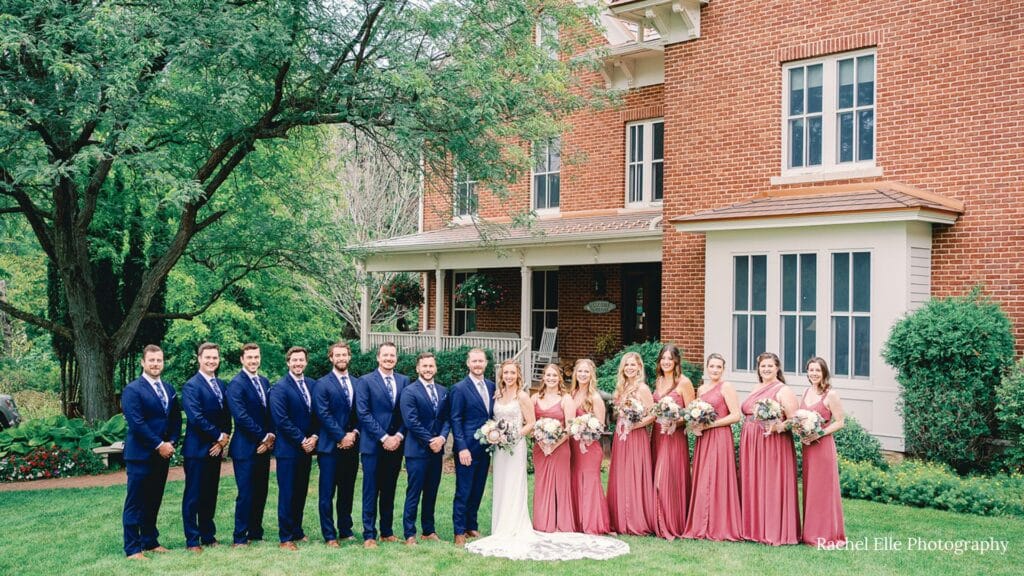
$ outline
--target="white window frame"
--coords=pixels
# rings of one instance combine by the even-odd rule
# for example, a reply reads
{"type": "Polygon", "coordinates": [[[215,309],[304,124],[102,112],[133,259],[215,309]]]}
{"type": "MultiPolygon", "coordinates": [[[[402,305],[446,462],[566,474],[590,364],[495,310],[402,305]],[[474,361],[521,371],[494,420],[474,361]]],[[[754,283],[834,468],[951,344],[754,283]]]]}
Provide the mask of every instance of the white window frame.
{"type": "Polygon", "coordinates": [[[763,318],[764,326],[763,338],[766,345],[768,341],[768,321],[770,309],[768,297],[770,293],[769,254],[762,252],[734,253],[731,258],[731,264],[732,276],[730,284],[731,316],[731,355],[735,372],[757,373],[756,357],[765,350],[755,350],[755,317],[763,318]],[[753,296],[753,261],[755,257],[765,258],[765,305],[763,310],[754,309],[753,296]],[[737,279],[735,274],[737,258],[747,257],[747,306],[743,309],[737,309],[735,299],[736,283],[737,279]],[[740,315],[745,316],[746,328],[746,341],[747,355],[743,362],[748,367],[740,368],[741,363],[738,351],[737,328],[740,315]]]}
{"type": "Polygon", "coordinates": [[[867,380],[871,378],[871,363],[872,351],[871,330],[873,302],[871,300],[875,278],[874,268],[875,256],[872,250],[860,249],[851,249],[847,250],[832,250],[828,252],[828,272],[829,276],[828,295],[829,308],[827,312],[829,335],[830,368],[835,377],[852,380],[867,380]],[[854,254],[866,253],[868,257],[868,311],[854,311],[854,254]],[[835,257],[838,253],[849,255],[848,268],[848,311],[836,311],[835,292],[835,257]],[[869,323],[867,351],[868,374],[855,374],[855,365],[857,360],[855,340],[855,324],[857,318],[867,318],[869,323]],[[848,371],[839,372],[836,359],[838,350],[834,320],[841,317],[848,318],[847,349],[847,357],[848,371]]]}
{"type": "Polygon", "coordinates": [[[477,189],[478,181],[470,178],[468,175],[464,179],[460,179],[466,172],[457,168],[453,174],[453,199],[452,203],[453,217],[453,222],[460,223],[466,223],[471,222],[478,216],[479,208],[479,194],[477,189]],[[472,206],[465,212],[461,210],[463,205],[462,200],[464,194],[472,200],[472,206]]]}
{"type": "Polygon", "coordinates": [[[561,137],[557,136],[542,141],[534,142],[530,183],[531,191],[531,206],[538,215],[560,214],[561,192],[561,179],[560,174],[561,164],[561,137]],[[537,197],[536,180],[538,176],[544,177],[547,192],[548,206],[537,206],[537,197]],[[559,203],[553,206],[550,205],[550,198],[551,180],[553,176],[559,179],[559,203]],[[559,152],[558,168],[553,170],[547,162],[550,147],[556,142],[559,152]],[[538,171],[537,158],[539,145],[544,147],[545,167],[548,171],[538,171]]]}
{"type": "MultiPolygon", "coordinates": [[[[540,313],[543,320],[550,312],[556,314],[556,322],[554,327],[557,328],[559,319],[558,298],[559,297],[556,293],[556,302],[546,302],[547,289],[547,285],[552,275],[559,284],[559,289],[561,289],[559,271],[556,267],[548,269],[534,269],[531,276],[531,291],[533,291],[535,283],[541,281],[545,283],[545,289],[541,291],[544,296],[546,306],[541,305],[531,294],[531,330],[537,331],[537,324],[533,315],[540,313]]],[[[540,343],[540,338],[534,338],[532,343],[533,351],[539,350],[540,343]]],[[[543,334],[543,327],[538,333],[543,334]]],[[[556,352],[557,350],[557,339],[556,341],[556,352]]],[[[546,327],[546,323],[541,322],[546,327]]]]}
{"type": "Polygon", "coordinates": [[[477,273],[477,270],[454,270],[452,271],[451,318],[450,332],[454,336],[459,336],[470,330],[466,330],[461,334],[456,334],[456,327],[457,325],[456,318],[459,313],[465,314],[468,321],[468,315],[471,311],[474,316],[474,325],[477,313],[476,303],[471,307],[459,304],[455,294],[455,289],[458,284],[457,279],[461,274],[466,278],[477,273]]]}
{"type": "Polygon", "coordinates": [[[627,123],[625,129],[625,206],[632,207],[661,206],[663,202],[664,192],[664,118],[654,118],[641,121],[627,123]],[[661,124],[663,133],[662,150],[662,157],[658,159],[653,159],[654,145],[654,128],[655,124],[661,124]],[[662,178],[662,198],[653,198],[654,178],[654,167],[657,165],[661,166],[662,178]],[[642,130],[641,150],[638,161],[633,153],[633,145],[636,128],[642,130]],[[632,185],[639,179],[639,198],[632,199],[632,185]],[[635,166],[639,167],[639,177],[633,176],[630,169],[635,166]]]}
{"type": "MultiPolygon", "coordinates": [[[[780,163],[781,175],[770,179],[773,185],[882,175],[882,170],[877,166],[878,150],[878,58],[877,49],[871,48],[786,63],[782,67],[782,93],[780,110],[782,143],[780,163]],[[856,160],[839,163],[838,120],[838,65],[839,61],[869,55],[874,56],[874,97],[872,105],[857,107],[856,111],[870,109],[874,112],[873,155],[870,160],[856,160]],[[822,135],[821,165],[790,167],[789,95],[792,69],[822,64],[822,135]]],[[[858,137],[855,133],[854,142],[856,147],[858,137]]],[[[807,141],[805,137],[804,147],[807,151],[807,141]]]]}
{"type": "Polygon", "coordinates": [[[558,46],[559,38],[559,33],[557,20],[553,17],[549,15],[542,14],[538,20],[535,32],[535,45],[540,48],[553,60],[559,60],[558,46]]]}

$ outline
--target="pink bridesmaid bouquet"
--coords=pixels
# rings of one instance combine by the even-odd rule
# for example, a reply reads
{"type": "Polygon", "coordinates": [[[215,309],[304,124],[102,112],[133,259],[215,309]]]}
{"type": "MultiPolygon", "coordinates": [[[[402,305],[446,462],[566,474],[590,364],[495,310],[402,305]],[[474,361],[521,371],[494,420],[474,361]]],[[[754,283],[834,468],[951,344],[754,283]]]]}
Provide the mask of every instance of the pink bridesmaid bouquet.
{"type": "Polygon", "coordinates": [[[626,441],[633,425],[643,420],[647,413],[647,411],[640,400],[636,398],[629,398],[625,403],[616,405],[617,420],[616,427],[616,431],[620,441],[626,441]]]}
{"type": "Polygon", "coordinates": [[[659,425],[661,434],[672,434],[675,430],[677,421],[683,416],[683,410],[675,400],[670,396],[665,396],[658,401],[651,409],[656,418],[656,421],[659,425]]]}
{"type": "Polygon", "coordinates": [[[473,435],[481,444],[485,444],[488,452],[493,454],[497,450],[504,450],[510,454],[512,454],[519,439],[518,428],[502,420],[495,420],[491,419],[486,421],[473,435]]]}
{"type": "Polygon", "coordinates": [[[770,434],[772,426],[782,420],[783,412],[781,405],[772,398],[765,398],[755,402],[754,417],[761,425],[765,431],[765,435],[770,434]]]}
{"type": "Polygon", "coordinates": [[[585,454],[587,450],[587,446],[593,442],[600,439],[603,433],[603,427],[598,419],[591,414],[584,414],[574,418],[569,427],[569,432],[573,438],[579,443],[580,452],[585,454]]]}
{"type": "Polygon", "coordinates": [[[565,436],[565,431],[562,425],[558,420],[551,418],[541,418],[536,421],[533,433],[534,441],[541,444],[541,448],[547,455],[553,446],[565,436]]]}
{"type": "Polygon", "coordinates": [[[810,444],[824,435],[823,426],[823,419],[819,413],[812,410],[800,409],[795,412],[793,417],[786,421],[786,428],[790,431],[805,445],[810,444]]]}
{"type": "Polygon", "coordinates": [[[696,436],[702,435],[702,431],[701,426],[711,424],[717,420],[718,416],[716,411],[712,405],[700,399],[696,399],[686,406],[683,412],[682,416],[686,422],[688,430],[696,436]]]}

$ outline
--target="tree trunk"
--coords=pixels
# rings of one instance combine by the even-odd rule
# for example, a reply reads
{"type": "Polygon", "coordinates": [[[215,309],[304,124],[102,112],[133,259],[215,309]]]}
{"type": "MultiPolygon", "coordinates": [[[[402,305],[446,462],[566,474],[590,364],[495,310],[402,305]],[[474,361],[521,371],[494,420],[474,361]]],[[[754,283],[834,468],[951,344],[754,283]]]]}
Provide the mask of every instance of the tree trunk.
{"type": "Polygon", "coordinates": [[[81,392],[82,412],[85,419],[91,422],[106,420],[116,413],[116,407],[113,383],[115,361],[105,337],[100,334],[76,334],[74,349],[81,392]]]}

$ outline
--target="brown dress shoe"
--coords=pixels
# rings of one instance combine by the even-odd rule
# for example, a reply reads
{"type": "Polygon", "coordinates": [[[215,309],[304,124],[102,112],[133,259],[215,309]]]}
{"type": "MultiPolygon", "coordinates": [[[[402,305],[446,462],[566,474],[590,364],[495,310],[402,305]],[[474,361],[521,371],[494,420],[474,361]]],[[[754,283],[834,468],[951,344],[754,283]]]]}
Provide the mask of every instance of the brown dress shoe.
{"type": "Polygon", "coordinates": [[[147,557],[143,554],[144,553],[139,552],[134,554],[126,556],[126,559],[131,560],[142,560],[147,561],[151,559],[147,557]]]}
{"type": "Polygon", "coordinates": [[[417,546],[417,542],[415,537],[410,537],[405,540],[404,544],[407,546],[417,546]]]}
{"type": "Polygon", "coordinates": [[[279,548],[285,550],[293,551],[297,551],[298,549],[297,545],[293,542],[282,542],[279,544],[279,548]]]}
{"type": "Polygon", "coordinates": [[[325,543],[327,547],[335,548],[339,548],[340,546],[338,541],[336,540],[330,540],[325,543]]]}
{"type": "Polygon", "coordinates": [[[167,548],[163,546],[157,546],[147,551],[157,553],[167,553],[171,551],[167,548]]]}
{"type": "Polygon", "coordinates": [[[466,545],[466,536],[463,534],[459,534],[454,536],[454,542],[455,546],[461,548],[466,545]]]}
{"type": "Polygon", "coordinates": [[[195,554],[199,554],[202,553],[203,549],[201,546],[189,546],[191,547],[187,547],[187,551],[195,554]]]}
{"type": "Polygon", "coordinates": [[[363,545],[365,549],[375,549],[378,547],[377,542],[375,539],[368,539],[364,541],[363,545]]]}
{"type": "Polygon", "coordinates": [[[466,535],[469,538],[479,538],[481,535],[480,531],[474,530],[467,530],[466,535]]]}
{"type": "Polygon", "coordinates": [[[383,537],[382,536],[381,541],[386,542],[390,542],[395,543],[393,542],[398,542],[398,538],[396,536],[392,535],[390,536],[383,537]]]}
{"type": "Polygon", "coordinates": [[[440,540],[439,536],[435,533],[431,533],[429,534],[425,534],[420,536],[420,540],[425,541],[440,541],[440,540]]]}
{"type": "Polygon", "coordinates": [[[230,546],[233,548],[244,548],[249,546],[249,544],[247,543],[234,543],[230,546]]]}

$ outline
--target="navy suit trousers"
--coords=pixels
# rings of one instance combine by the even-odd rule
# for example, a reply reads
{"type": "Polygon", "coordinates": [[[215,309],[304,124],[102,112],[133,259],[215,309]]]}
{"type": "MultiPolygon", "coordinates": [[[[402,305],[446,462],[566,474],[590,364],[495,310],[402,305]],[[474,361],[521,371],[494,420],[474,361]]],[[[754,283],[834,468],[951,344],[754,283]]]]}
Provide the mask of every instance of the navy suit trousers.
{"type": "Polygon", "coordinates": [[[308,487],[312,461],[309,455],[292,458],[277,458],[277,479],[279,491],[278,513],[279,537],[281,542],[297,541],[306,536],[302,527],[304,509],[308,487]]]}
{"type": "Polygon", "coordinates": [[[319,515],[322,534],[325,541],[353,537],[353,525],[352,514],[354,491],[359,464],[359,454],[357,445],[337,453],[326,454],[321,452],[318,456],[319,478],[319,515]],[[335,512],[337,517],[337,527],[335,523],[335,512]]]}
{"type": "Polygon", "coordinates": [[[249,458],[232,460],[238,493],[235,502],[235,526],[233,536],[233,543],[244,544],[252,540],[263,540],[264,532],[262,523],[268,492],[270,463],[271,453],[262,454],[249,458]]]}
{"type": "Polygon", "coordinates": [[[205,457],[201,458],[184,458],[185,485],[182,502],[182,513],[186,546],[192,547],[214,543],[216,528],[214,521],[220,477],[220,472],[222,459],[218,457],[205,457]]]}
{"type": "Polygon", "coordinates": [[[169,461],[154,453],[147,461],[127,461],[127,492],[123,514],[124,548],[127,557],[159,546],[158,538],[159,534],[156,524],[158,514],[161,504],[167,477],[169,461]]]}
{"type": "Polygon", "coordinates": [[[362,454],[363,476],[362,494],[363,508],[362,516],[363,522],[363,539],[376,539],[378,534],[376,524],[378,505],[379,500],[380,520],[380,537],[394,536],[393,526],[395,495],[398,477],[401,470],[403,453],[401,446],[398,450],[388,451],[381,449],[375,454],[362,454]]]}
{"type": "Polygon", "coordinates": [[[453,504],[453,527],[455,535],[461,535],[470,530],[479,530],[478,517],[478,512],[485,490],[490,462],[490,455],[484,451],[481,455],[474,454],[471,466],[464,466],[459,462],[457,453],[455,459],[456,483],[456,492],[453,504]]]}
{"type": "Polygon", "coordinates": [[[417,509],[422,495],[422,513],[421,522],[423,535],[435,533],[435,510],[442,469],[442,455],[441,453],[425,457],[406,458],[406,467],[408,479],[403,517],[404,538],[407,539],[416,535],[416,525],[417,509]]]}

